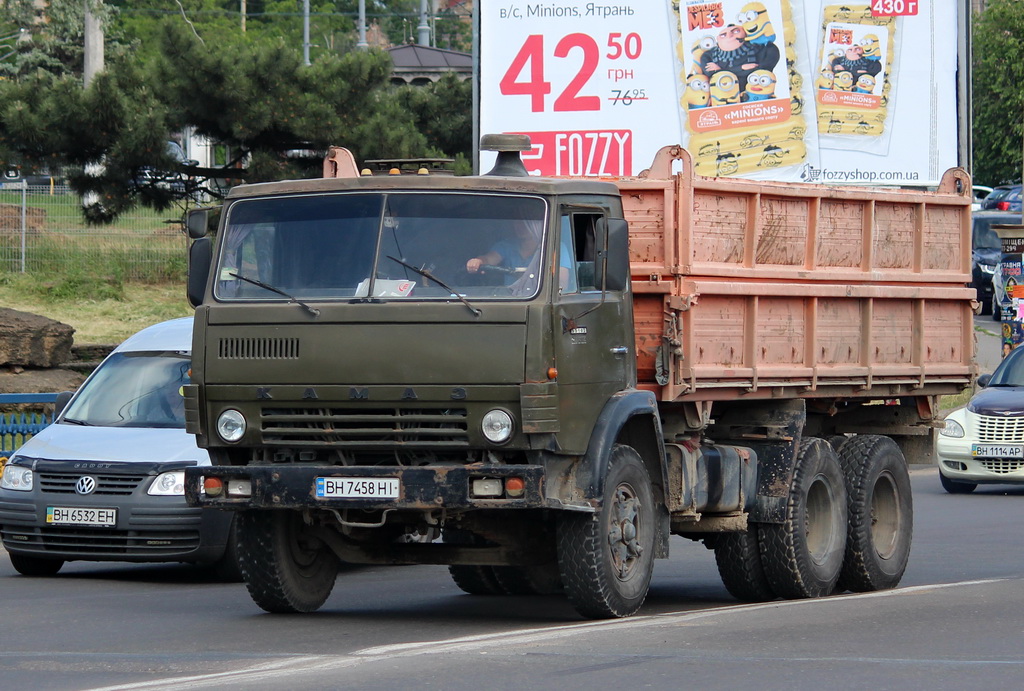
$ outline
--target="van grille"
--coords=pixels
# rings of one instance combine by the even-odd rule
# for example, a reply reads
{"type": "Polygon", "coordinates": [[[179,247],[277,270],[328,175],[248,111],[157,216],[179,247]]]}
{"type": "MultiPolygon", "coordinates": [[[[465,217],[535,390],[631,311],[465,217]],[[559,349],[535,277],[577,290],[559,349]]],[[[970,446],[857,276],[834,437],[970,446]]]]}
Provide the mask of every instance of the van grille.
{"type": "Polygon", "coordinates": [[[406,448],[446,448],[468,446],[467,413],[466,409],[446,408],[429,409],[381,408],[376,409],[300,408],[267,408],[262,411],[262,433],[264,444],[313,447],[329,445],[335,447],[369,449],[406,448]]]}
{"type": "Polygon", "coordinates": [[[1024,443],[1024,417],[1010,417],[977,415],[978,442],[985,443],[1024,443]]]}
{"type": "Polygon", "coordinates": [[[979,463],[988,471],[998,474],[1005,474],[1019,472],[1024,466],[1024,460],[1008,459],[979,459],[979,463]]]}
{"type": "Polygon", "coordinates": [[[297,359],[299,355],[299,338],[220,338],[218,355],[220,359],[297,359]]]}
{"type": "Polygon", "coordinates": [[[96,479],[96,488],[92,495],[125,496],[131,495],[139,485],[145,479],[146,475],[103,475],[85,472],[66,473],[44,472],[37,472],[40,491],[44,493],[65,494],[76,494],[76,484],[80,478],[86,475],[90,475],[96,479]]]}

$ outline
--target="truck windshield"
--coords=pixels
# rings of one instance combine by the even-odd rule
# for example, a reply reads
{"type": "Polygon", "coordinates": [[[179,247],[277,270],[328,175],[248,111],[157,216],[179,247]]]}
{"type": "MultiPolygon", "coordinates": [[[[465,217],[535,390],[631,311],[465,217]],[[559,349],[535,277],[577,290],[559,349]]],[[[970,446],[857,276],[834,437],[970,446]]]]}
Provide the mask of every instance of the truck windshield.
{"type": "Polygon", "coordinates": [[[64,413],[63,422],[90,426],[184,428],[184,407],[182,387],[189,383],[190,359],[188,353],[170,352],[127,352],[114,354],[107,359],[81,389],[64,413]]]}
{"type": "Polygon", "coordinates": [[[451,299],[453,294],[481,299],[526,299],[538,292],[547,205],[542,198],[524,196],[439,193],[365,193],[359,192],[239,200],[230,207],[220,251],[215,296],[220,300],[289,300],[274,289],[298,300],[355,299],[371,297],[385,299],[451,299]]]}

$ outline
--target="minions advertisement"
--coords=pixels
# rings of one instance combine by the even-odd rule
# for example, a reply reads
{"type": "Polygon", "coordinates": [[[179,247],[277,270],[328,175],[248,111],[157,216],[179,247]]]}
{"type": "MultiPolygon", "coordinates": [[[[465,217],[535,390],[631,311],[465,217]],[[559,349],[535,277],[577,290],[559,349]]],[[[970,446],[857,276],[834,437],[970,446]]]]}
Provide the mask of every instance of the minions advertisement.
{"type": "Polygon", "coordinates": [[[803,78],[799,69],[800,51],[790,3],[786,0],[717,0],[713,2],[689,0],[679,6],[680,43],[682,95],[680,103],[696,172],[709,176],[751,175],[761,177],[774,177],[776,169],[803,164],[807,158],[806,123],[803,114],[805,97],[801,92],[803,78]]]}
{"type": "MultiPolygon", "coordinates": [[[[966,128],[957,109],[958,71],[966,70],[970,56],[959,53],[967,27],[958,24],[964,0],[869,0],[846,4],[831,0],[626,0],[600,4],[584,0],[476,0],[479,23],[479,132],[528,133],[535,147],[523,157],[531,174],[605,177],[637,175],[650,164],[660,147],[681,144],[691,152],[695,174],[842,185],[928,186],[937,184],[945,170],[959,165],[960,139],[966,128]]],[[[481,171],[493,164],[493,154],[484,151],[477,162],[481,171]]]]}

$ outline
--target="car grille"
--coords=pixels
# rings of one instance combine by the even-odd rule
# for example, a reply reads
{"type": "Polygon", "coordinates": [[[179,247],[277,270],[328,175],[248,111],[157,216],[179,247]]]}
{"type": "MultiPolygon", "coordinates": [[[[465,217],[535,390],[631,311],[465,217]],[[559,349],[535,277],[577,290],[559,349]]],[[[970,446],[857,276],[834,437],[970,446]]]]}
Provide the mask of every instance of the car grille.
{"type": "Polygon", "coordinates": [[[308,446],[325,446],[366,449],[407,448],[449,448],[455,446],[468,446],[467,410],[447,408],[425,409],[387,408],[383,409],[267,408],[262,411],[262,434],[264,443],[271,445],[308,446]]]}
{"type": "Polygon", "coordinates": [[[61,494],[76,494],[75,485],[81,477],[88,475],[96,478],[96,488],[92,494],[110,496],[126,496],[131,495],[144,479],[146,475],[103,475],[85,472],[64,473],[46,472],[39,472],[36,476],[38,480],[40,491],[44,493],[61,494]]]}
{"type": "Polygon", "coordinates": [[[1024,443],[1024,417],[1009,417],[977,415],[978,443],[1024,443]]]}
{"type": "Polygon", "coordinates": [[[197,549],[200,544],[199,531],[116,531],[101,529],[69,527],[48,527],[22,528],[6,525],[1,533],[4,544],[22,551],[36,551],[40,553],[51,551],[67,555],[96,556],[154,557],[180,555],[197,549]]]}
{"type": "Polygon", "coordinates": [[[989,472],[1000,474],[1014,473],[1020,471],[1024,466],[1024,460],[1014,459],[979,459],[980,465],[989,472]]]}

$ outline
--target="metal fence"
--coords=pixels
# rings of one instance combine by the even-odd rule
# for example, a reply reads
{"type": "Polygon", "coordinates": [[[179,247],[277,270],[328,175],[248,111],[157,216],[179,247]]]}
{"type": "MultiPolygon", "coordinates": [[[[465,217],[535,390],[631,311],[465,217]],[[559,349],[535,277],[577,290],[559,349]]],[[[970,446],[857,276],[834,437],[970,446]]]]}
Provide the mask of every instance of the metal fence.
{"type": "Polygon", "coordinates": [[[9,272],[62,274],[77,270],[94,275],[106,275],[128,280],[181,280],[185,275],[187,241],[182,229],[180,208],[158,213],[149,209],[137,208],[110,224],[92,227],[85,222],[82,212],[81,197],[62,185],[29,185],[19,181],[0,183],[0,273],[9,272]]]}
{"type": "Polygon", "coordinates": [[[53,422],[54,413],[53,405],[58,395],[54,393],[37,393],[33,394],[0,394],[0,460],[4,459],[25,442],[53,422]],[[9,407],[17,409],[10,412],[6,412],[9,407]]]}

